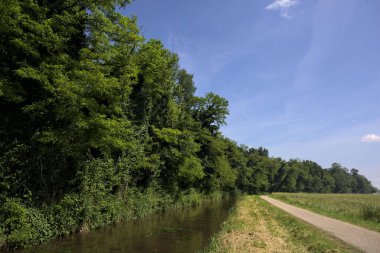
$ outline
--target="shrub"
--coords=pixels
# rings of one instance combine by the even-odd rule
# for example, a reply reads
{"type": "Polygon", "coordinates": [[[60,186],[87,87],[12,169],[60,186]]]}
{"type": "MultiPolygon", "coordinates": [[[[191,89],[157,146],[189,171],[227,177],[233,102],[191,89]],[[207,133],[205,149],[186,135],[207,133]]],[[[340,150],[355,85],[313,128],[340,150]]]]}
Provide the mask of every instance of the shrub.
{"type": "Polygon", "coordinates": [[[78,230],[83,223],[83,201],[78,194],[68,194],[57,204],[54,205],[50,210],[55,230],[55,235],[57,236],[70,234],[78,230]]]}
{"type": "Polygon", "coordinates": [[[177,205],[179,205],[183,207],[193,206],[198,205],[202,202],[203,198],[202,194],[198,192],[194,189],[193,188],[185,192],[181,192],[179,195],[177,202],[177,205]]]}
{"type": "Polygon", "coordinates": [[[5,244],[11,248],[17,248],[42,242],[53,237],[53,232],[46,216],[39,209],[28,207],[19,200],[17,199],[9,199],[0,207],[0,218],[1,230],[0,245],[5,244]]]}
{"type": "Polygon", "coordinates": [[[156,186],[151,186],[142,192],[137,189],[135,189],[133,196],[129,200],[129,204],[133,211],[133,215],[137,217],[140,216],[144,216],[152,213],[158,211],[164,210],[164,209],[173,205],[173,200],[170,195],[165,193],[160,189],[156,186]]]}
{"type": "Polygon", "coordinates": [[[361,211],[363,218],[367,220],[373,221],[379,223],[380,223],[380,206],[368,206],[370,205],[363,207],[361,211]]]}
{"type": "Polygon", "coordinates": [[[2,224],[0,224],[0,250],[3,246],[4,247],[6,239],[4,233],[4,231],[2,227],[2,224]]]}

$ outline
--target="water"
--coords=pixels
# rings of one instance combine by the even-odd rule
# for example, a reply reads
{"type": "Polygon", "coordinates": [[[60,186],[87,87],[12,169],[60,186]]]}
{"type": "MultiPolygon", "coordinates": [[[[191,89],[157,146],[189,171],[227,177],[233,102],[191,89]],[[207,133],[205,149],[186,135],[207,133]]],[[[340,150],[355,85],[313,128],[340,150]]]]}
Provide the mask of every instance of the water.
{"type": "Polygon", "coordinates": [[[223,201],[206,202],[200,206],[171,211],[152,215],[144,218],[116,224],[94,231],[76,234],[25,250],[17,251],[19,253],[67,253],[71,252],[90,253],[143,253],[147,252],[152,253],[192,253],[202,251],[209,242],[212,235],[218,232],[221,224],[227,217],[230,209],[234,203],[232,200],[221,200],[223,201]]]}

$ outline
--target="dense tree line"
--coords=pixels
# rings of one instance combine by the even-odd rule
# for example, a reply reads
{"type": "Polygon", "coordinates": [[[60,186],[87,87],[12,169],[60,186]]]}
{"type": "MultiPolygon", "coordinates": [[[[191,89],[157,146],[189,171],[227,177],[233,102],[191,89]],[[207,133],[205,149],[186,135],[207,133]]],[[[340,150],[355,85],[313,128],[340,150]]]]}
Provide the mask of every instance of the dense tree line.
{"type": "Polygon", "coordinates": [[[167,50],[159,40],[145,40],[140,34],[135,18],[121,15],[115,7],[128,5],[127,0],[50,0],[1,0],[0,5],[0,197],[0,246],[17,247],[39,242],[76,231],[98,227],[108,223],[170,207],[195,203],[205,196],[223,194],[258,193],[275,191],[304,192],[370,193],[375,190],[371,183],[355,169],[349,171],[337,163],[325,170],[313,161],[285,160],[269,157],[268,150],[261,148],[248,148],[224,137],[219,130],[228,115],[228,101],[212,92],[198,98],[192,75],[179,67],[177,55],[167,50]]]}

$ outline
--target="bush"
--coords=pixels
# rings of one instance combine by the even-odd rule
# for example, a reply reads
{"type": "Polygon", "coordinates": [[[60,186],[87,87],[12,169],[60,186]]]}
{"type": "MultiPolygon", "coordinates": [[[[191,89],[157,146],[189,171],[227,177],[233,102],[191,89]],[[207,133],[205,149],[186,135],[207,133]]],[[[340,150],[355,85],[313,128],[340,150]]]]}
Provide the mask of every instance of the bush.
{"type": "Polygon", "coordinates": [[[203,198],[202,194],[198,192],[194,189],[190,189],[189,191],[183,192],[180,193],[177,202],[177,206],[186,207],[198,205],[202,202],[203,198]]]}
{"type": "Polygon", "coordinates": [[[42,242],[53,237],[53,232],[46,216],[46,215],[36,208],[28,207],[19,200],[17,199],[9,199],[0,207],[0,218],[1,230],[0,245],[3,244],[10,248],[17,248],[42,242]]]}
{"type": "Polygon", "coordinates": [[[150,214],[154,212],[160,211],[173,205],[173,200],[170,195],[165,193],[160,189],[156,186],[151,186],[142,192],[137,189],[135,189],[133,193],[128,200],[128,204],[133,212],[133,216],[137,217],[141,217],[150,214]]]}
{"type": "Polygon", "coordinates": [[[373,221],[379,223],[380,223],[380,206],[364,206],[361,211],[362,215],[366,220],[373,221]]]}
{"type": "Polygon", "coordinates": [[[67,235],[72,233],[78,230],[83,223],[83,201],[78,194],[68,194],[57,204],[56,204],[49,209],[51,216],[52,222],[54,225],[55,232],[55,236],[67,235]]]}
{"type": "Polygon", "coordinates": [[[126,207],[119,195],[109,195],[102,198],[96,199],[91,196],[84,196],[84,212],[83,223],[81,229],[85,229],[87,228],[92,229],[96,228],[115,222],[120,221],[124,219],[128,216],[128,212],[126,207]]]}
{"type": "Polygon", "coordinates": [[[2,225],[0,222],[0,249],[4,247],[6,240],[4,233],[4,231],[2,227],[2,225]]]}

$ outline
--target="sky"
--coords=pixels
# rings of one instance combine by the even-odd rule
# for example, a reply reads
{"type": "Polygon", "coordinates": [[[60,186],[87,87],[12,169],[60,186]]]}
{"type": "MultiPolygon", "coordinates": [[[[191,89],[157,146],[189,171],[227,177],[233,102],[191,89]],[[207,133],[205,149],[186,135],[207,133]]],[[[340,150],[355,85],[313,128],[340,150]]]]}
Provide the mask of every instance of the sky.
{"type": "Polygon", "coordinates": [[[196,94],[202,96],[208,92],[217,93],[229,101],[229,114],[226,125],[221,128],[223,135],[249,147],[267,147],[271,155],[285,159],[295,158],[315,161],[326,169],[335,161],[350,169],[355,168],[371,180],[376,187],[380,186],[380,4],[377,0],[189,0],[137,0],[122,11],[126,16],[136,15],[143,35],[147,38],[160,39],[166,47],[179,55],[181,67],[193,74],[197,89],[196,94]]]}

